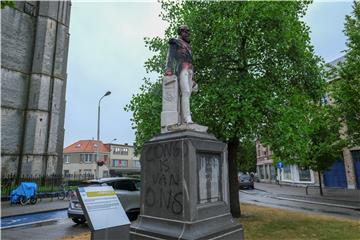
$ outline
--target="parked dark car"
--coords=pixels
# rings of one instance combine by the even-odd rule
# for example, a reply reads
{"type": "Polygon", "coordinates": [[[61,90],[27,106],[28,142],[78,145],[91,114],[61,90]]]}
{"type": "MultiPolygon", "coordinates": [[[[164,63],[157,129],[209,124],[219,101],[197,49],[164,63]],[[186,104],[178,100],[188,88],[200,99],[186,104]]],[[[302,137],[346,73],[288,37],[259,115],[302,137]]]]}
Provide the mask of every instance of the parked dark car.
{"type": "Polygon", "coordinates": [[[239,187],[241,189],[254,189],[254,178],[249,174],[241,173],[241,171],[238,175],[239,187]]]}
{"type": "MultiPolygon", "coordinates": [[[[114,177],[112,178],[105,178],[94,180],[89,180],[82,183],[81,187],[104,186],[112,186],[116,193],[130,221],[135,220],[140,212],[140,180],[132,178],[122,177],[114,177]]],[[[75,191],[73,193],[70,200],[68,211],[68,217],[72,219],[76,223],[80,224],[86,221],[78,198],[75,191]]]]}

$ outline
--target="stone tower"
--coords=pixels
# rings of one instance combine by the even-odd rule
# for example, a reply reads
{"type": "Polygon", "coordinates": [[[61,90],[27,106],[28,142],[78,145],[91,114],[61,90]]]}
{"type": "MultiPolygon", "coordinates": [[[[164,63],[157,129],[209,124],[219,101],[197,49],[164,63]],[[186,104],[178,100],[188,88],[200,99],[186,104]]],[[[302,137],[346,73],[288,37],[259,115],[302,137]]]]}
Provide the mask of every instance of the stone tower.
{"type": "Polygon", "coordinates": [[[2,175],[16,174],[17,176],[31,174],[62,174],[62,157],[64,133],[66,74],[69,40],[69,28],[71,1],[18,1],[15,8],[7,7],[1,11],[1,150],[2,175]]]}

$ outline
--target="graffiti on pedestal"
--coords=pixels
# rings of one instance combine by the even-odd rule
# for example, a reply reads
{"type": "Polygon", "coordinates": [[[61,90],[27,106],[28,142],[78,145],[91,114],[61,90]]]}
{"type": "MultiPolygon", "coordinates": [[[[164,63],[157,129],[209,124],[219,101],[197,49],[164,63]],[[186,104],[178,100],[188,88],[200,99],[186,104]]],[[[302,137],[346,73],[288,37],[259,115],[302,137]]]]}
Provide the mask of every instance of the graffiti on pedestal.
{"type": "Polygon", "coordinates": [[[182,185],[180,173],[181,155],[181,142],[177,141],[171,142],[163,143],[146,146],[146,156],[144,156],[146,171],[149,173],[146,178],[145,189],[145,203],[146,207],[160,209],[158,210],[177,215],[181,214],[183,210],[183,198],[182,185]]]}

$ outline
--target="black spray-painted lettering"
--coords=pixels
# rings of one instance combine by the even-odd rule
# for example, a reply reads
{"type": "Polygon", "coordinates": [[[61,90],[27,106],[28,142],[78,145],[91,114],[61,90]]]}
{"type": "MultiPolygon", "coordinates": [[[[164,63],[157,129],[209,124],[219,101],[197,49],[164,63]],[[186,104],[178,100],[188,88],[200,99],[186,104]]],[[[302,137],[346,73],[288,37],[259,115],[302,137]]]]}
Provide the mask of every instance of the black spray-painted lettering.
{"type": "Polygon", "coordinates": [[[180,162],[181,146],[180,142],[171,142],[169,143],[149,145],[145,147],[147,149],[144,151],[148,156],[144,156],[147,162],[152,162],[147,166],[152,170],[148,177],[148,181],[145,188],[145,205],[150,208],[157,207],[160,209],[165,210],[177,215],[182,213],[183,209],[182,189],[180,183],[179,167],[173,162],[180,162]]]}

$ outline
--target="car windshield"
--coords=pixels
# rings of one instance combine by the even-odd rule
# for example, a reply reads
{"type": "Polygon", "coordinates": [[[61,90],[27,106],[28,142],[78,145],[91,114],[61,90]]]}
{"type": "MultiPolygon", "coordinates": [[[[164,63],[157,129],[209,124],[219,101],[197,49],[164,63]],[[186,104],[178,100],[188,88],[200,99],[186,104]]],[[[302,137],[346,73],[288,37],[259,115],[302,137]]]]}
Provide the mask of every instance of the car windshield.
{"type": "Polygon", "coordinates": [[[240,175],[240,179],[243,180],[250,180],[250,176],[245,174],[241,174],[243,175],[240,175]]]}

